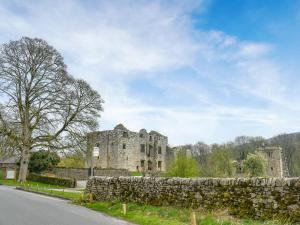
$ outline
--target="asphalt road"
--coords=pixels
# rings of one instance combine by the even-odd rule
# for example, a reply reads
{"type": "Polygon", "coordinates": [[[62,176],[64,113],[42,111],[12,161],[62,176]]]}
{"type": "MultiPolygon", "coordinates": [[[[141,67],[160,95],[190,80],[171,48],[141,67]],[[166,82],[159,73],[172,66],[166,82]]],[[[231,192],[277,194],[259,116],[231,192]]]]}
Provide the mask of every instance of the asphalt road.
{"type": "Polygon", "coordinates": [[[106,216],[100,213],[78,206],[70,204],[68,201],[40,195],[17,190],[13,188],[0,185],[0,225],[130,225],[130,223],[106,216]]]}

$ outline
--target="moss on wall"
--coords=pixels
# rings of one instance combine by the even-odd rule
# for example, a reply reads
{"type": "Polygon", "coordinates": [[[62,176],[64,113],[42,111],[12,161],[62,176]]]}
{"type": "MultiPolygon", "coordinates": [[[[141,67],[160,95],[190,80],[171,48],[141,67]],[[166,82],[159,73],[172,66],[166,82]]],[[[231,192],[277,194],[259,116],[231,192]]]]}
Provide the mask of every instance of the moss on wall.
{"type": "Polygon", "coordinates": [[[210,178],[201,178],[197,179],[179,178],[128,177],[96,177],[89,180],[87,186],[87,190],[93,193],[97,200],[113,201],[118,200],[125,202],[133,202],[150,204],[155,205],[171,205],[183,207],[196,208],[203,207],[207,209],[223,208],[227,208],[231,214],[241,217],[264,218],[262,219],[273,218],[277,216],[291,218],[296,221],[300,221],[300,178],[230,178],[226,179],[210,178]]]}

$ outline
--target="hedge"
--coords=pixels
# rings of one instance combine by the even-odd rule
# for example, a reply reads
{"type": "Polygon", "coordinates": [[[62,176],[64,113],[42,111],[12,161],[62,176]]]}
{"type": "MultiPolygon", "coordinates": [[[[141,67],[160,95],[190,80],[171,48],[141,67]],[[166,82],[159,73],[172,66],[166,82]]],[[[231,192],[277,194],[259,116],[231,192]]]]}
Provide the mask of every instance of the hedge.
{"type": "Polygon", "coordinates": [[[51,177],[45,176],[38,174],[34,173],[30,173],[27,177],[28,180],[33,181],[49,184],[54,185],[68,187],[72,188],[75,187],[76,183],[75,179],[69,178],[65,178],[51,177]]]}

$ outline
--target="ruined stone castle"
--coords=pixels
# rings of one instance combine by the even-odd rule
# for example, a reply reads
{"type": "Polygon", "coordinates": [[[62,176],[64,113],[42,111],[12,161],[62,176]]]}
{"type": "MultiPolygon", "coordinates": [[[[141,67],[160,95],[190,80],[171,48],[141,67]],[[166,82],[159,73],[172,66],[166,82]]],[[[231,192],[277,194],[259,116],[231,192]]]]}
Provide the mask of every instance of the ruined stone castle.
{"type": "Polygon", "coordinates": [[[94,166],[92,167],[103,168],[126,169],[132,171],[147,172],[166,171],[167,165],[169,161],[168,158],[168,152],[167,147],[168,141],[167,137],[155,131],[148,132],[144,129],[142,129],[138,132],[134,132],[129,130],[121,124],[119,124],[112,130],[100,131],[89,133],[87,137],[88,162],[87,163],[89,168],[92,164],[94,166]],[[93,150],[99,151],[99,157],[92,156],[93,150]]]}
{"type": "Polygon", "coordinates": [[[265,158],[267,163],[266,172],[267,176],[272,177],[281,177],[279,178],[285,177],[289,177],[288,167],[287,166],[286,161],[283,156],[282,149],[281,147],[277,146],[266,146],[264,145],[260,147],[257,150],[263,154],[265,158]]]}
{"type": "MultiPolygon", "coordinates": [[[[275,177],[280,178],[289,177],[289,173],[287,163],[285,159],[282,150],[283,149],[279,146],[268,146],[264,144],[258,148],[257,147],[256,152],[261,153],[264,158],[265,158],[266,164],[266,174],[264,174],[268,177],[275,177]]],[[[241,177],[242,173],[242,168],[243,160],[239,161],[237,167],[236,176],[241,177]]]]}

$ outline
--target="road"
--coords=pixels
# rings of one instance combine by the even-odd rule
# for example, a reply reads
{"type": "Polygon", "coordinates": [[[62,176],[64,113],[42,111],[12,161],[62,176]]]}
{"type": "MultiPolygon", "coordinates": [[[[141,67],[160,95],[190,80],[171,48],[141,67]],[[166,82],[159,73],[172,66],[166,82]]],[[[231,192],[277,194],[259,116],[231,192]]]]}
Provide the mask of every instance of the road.
{"type": "Polygon", "coordinates": [[[67,201],[50,197],[40,195],[17,190],[11,187],[1,186],[0,184],[0,225],[130,225],[130,223],[106,216],[100,213],[78,206],[71,204],[67,201]]]}

